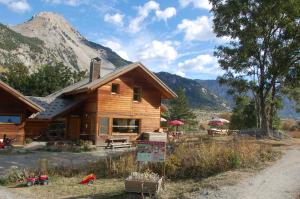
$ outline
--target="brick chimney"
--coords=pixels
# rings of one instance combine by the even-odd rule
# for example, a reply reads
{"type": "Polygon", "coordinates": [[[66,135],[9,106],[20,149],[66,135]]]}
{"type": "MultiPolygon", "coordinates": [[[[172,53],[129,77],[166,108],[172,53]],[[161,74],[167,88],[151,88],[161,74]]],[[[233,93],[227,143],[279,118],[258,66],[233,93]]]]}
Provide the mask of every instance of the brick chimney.
{"type": "Polygon", "coordinates": [[[91,61],[90,66],[90,75],[89,79],[91,83],[93,81],[100,78],[101,61],[101,59],[99,57],[95,57],[97,58],[93,58],[91,61]]]}

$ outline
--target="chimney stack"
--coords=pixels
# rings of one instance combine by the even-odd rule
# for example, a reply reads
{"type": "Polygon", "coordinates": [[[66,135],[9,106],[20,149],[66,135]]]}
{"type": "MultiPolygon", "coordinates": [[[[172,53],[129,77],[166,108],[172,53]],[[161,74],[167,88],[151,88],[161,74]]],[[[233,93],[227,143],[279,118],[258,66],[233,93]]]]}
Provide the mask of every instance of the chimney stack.
{"type": "Polygon", "coordinates": [[[90,79],[89,77],[90,82],[95,81],[93,80],[99,79],[101,74],[100,75],[101,65],[101,59],[99,57],[95,57],[97,58],[93,58],[91,61],[90,66],[90,79]]]}

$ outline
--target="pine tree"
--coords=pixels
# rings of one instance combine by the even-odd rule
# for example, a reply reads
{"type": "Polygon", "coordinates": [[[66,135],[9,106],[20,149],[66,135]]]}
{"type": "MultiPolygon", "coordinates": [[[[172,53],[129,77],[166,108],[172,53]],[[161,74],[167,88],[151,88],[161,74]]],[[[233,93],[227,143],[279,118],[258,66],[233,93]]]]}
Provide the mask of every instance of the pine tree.
{"type": "Polygon", "coordinates": [[[192,125],[196,125],[197,124],[196,120],[196,116],[195,114],[189,107],[188,101],[184,91],[185,90],[181,88],[176,92],[178,97],[172,100],[171,100],[170,104],[169,113],[169,119],[174,120],[180,120],[184,122],[186,124],[192,125]]]}

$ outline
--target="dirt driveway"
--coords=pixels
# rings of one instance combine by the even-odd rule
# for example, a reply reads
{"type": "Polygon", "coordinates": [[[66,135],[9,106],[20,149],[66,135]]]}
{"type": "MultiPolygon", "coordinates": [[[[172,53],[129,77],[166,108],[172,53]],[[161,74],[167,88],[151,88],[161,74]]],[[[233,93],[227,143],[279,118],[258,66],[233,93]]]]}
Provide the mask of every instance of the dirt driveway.
{"type": "Polygon", "coordinates": [[[221,187],[216,190],[205,190],[200,193],[193,193],[190,198],[207,199],[274,199],[295,199],[299,197],[300,185],[300,147],[294,148],[292,149],[286,150],[282,158],[273,165],[261,171],[257,174],[252,177],[244,179],[239,183],[233,186],[227,186],[221,187]]]}
{"type": "Polygon", "coordinates": [[[82,153],[60,152],[56,152],[36,151],[30,153],[22,154],[4,155],[0,155],[0,176],[5,174],[7,170],[8,170],[13,166],[20,168],[36,168],[38,164],[38,160],[43,159],[47,159],[50,167],[63,166],[71,166],[82,165],[89,162],[95,162],[108,156],[118,155],[132,149],[104,150],[99,150],[95,151],[82,153]]]}

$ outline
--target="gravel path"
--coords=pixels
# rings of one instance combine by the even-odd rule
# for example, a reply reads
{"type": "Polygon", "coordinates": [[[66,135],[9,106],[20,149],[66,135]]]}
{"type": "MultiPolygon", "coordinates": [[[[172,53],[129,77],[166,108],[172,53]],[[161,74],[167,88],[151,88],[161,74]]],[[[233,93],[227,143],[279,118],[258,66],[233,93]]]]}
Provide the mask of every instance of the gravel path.
{"type": "Polygon", "coordinates": [[[2,187],[0,185],[0,199],[29,199],[29,198],[23,195],[21,196],[17,194],[11,192],[11,190],[6,189],[8,188],[2,187]]]}
{"type": "Polygon", "coordinates": [[[102,149],[104,150],[99,150],[90,152],[82,153],[60,152],[53,152],[37,151],[29,153],[24,154],[4,155],[0,156],[0,176],[3,175],[13,166],[20,168],[36,168],[38,165],[38,160],[43,159],[48,159],[49,167],[64,166],[70,166],[83,165],[89,162],[95,162],[108,156],[118,155],[122,153],[132,149],[121,149],[110,151],[112,150],[106,150],[102,149]]]}
{"type": "Polygon", "coordinates": [[[273,165],[260,172],[256,175],[252,177],[243,180],[236,185],[232,186],[228,186],[222,187],[218,190],[205,190],[200,193],[194,193],[191,198],[206,199],[220,199],[218,198],[227,199],[289,199],[293,199],[297,198],[300,188],[300,148],[297,149],[287,150],[284,156],[273,165]]]}

